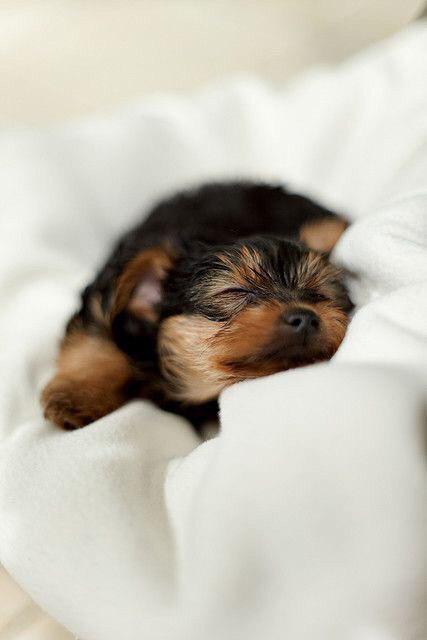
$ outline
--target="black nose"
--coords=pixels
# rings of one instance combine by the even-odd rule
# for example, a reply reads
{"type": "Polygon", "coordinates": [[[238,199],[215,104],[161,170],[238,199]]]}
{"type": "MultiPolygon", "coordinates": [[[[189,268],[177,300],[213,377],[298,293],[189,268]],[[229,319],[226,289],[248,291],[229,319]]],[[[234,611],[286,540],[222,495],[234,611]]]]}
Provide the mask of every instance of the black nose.
{"type": "Polygon", "coordinates": [[[285,323],[289,325],[295,333],[313,333],[317,331],[319,327],[319,319],[316,314],[308,310],[298,310],[298,309],[284,316],[285,323]]]}

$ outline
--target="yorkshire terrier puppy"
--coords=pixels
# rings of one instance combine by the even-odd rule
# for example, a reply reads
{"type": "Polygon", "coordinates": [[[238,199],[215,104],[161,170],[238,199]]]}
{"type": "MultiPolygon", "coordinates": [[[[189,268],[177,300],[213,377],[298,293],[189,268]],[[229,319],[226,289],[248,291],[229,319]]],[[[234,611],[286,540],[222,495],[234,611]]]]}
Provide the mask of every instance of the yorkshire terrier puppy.
{"type": "Polygon", "coordinates": [[[266,375],[330,358],[336,351],[344,336],[352,307],[340,271],[328,261],[328,255],[347,225],[344,219],[304,197],[288,192],[282,187],[251,183],[218,183],[181,193],[157,205],[143,222],[123,236],[94,280],[83,292],[81,307],[68,323],[59,354],[57,372],[41,394],[46,418],[66,429],[79,428],[111,412],[133,397],[149,398],[163,408],[187,416],[196,426],[215,415],[216,400],[222,389],[235,382],[266,375]]]}

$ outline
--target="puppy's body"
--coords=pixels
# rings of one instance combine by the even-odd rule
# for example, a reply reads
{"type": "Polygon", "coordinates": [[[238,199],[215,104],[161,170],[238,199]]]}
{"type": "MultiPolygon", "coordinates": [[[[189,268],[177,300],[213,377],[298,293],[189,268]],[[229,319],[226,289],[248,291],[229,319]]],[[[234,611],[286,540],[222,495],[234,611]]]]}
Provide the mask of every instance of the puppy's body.
{"type": "Polygon", "coordinates": [[[288,193],[284,188],[248,183],[209,184],[196,191],[182,193],[157,205],[145,221],[124,235],[95,279],[83,292],[81,308],[69,323],[58,362],[58,373],[42,394],[46,416],[62,426],[72,428],[81,426],[111,411],[131,397],[148,397],[166,408],[186,415],[196,424],[210,417],[216,409],[216,398],[221,389],[235,381],[266,374],[330,357],[342,341],[351,305],[337,271],[321,253],[329,252],[346,226],[344,220],[303,196],[288,193]]]}

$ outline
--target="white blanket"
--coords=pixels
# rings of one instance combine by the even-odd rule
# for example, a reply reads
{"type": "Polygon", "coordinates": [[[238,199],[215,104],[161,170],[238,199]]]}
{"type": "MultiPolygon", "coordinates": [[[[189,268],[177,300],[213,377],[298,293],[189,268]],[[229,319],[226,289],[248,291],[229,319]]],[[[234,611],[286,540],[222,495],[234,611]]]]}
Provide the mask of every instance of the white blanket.
{"type": "Polygon", "coordinates": [[[188,98],[167,97],[144,101],[117,114],[40,132],[8,131],[0,137],[0,316],[1,356],[0,433],[0,560],[36,601],[83,640],[169,639],[420,640],[427,638],[427,484],[424,423],[427,358],[427,25],[420,24],[333,70],[318,70],[279,92],[248,78],[218,86],[188,98]],[[83,285],[107,250],[111,241],[160,195],[204,179],[238,176],[281,180],[349,213],[355,222],[336,248],[335,259],[357,274],[351,289],[358,308],[343,346],[331,362],[236,385],[221,395],[221,435],[202,445],[185,421],[138,400],[83,430],[65,434],[42,420],[37,395],[52,370],[58,337],[83,285]]]}

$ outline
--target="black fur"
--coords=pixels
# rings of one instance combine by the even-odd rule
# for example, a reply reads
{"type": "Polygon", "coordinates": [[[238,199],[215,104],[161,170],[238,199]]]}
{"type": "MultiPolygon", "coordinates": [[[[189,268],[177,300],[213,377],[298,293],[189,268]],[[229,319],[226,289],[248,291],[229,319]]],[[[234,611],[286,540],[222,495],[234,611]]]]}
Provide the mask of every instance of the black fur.
{"type": "MultiPolygon", "coordinates": [[[[143,250],[166,244],[171,247],[176,257],[175,264],[164,285],[160,317],[186,312],[199,313],[213,320],[222,320],[226,318],[219,305],[203,297],[203,280],[210,277],[215,269],[224,269],[216,260],[218,250],[229,252],[231,259],[242,239],[258,236],[250,240],[265,256],[267,272],[274,272],[277,260],[291,263],[306,250],[298,241],[298,231],[304,223],[319,219],[336,217],[334,213],[305,197],[288,192],[284,187],[244,182],[207,184],[197,190],[180,193],[158,204],[145,219],[121,238],[94,280],[83,292],[81,309],[74,319],[84,328],[97,331],[90,304],[94,294],[100,294],[103,309],[107,310],[111,302],[119,276],[132,258],[143,250]]],[[[127,353],[135,364],[135,370],[155,377],[159,375],[156,349],[157,327],[151,323],[137,318],[124,311],[115,318],[112,327],[112,338],[122,351],[127,353]]],[[[211,416],[216,403],[185,409],[158,396],[154,392],[150,395],[162,406],[185,415],[196,424],[211,416]]],[[[337,283],[337,291],[342,300],[343,309],[350,307],[347,295],[341,283],[337,283]]],[[[251,292],[252,297],[265,295],[258,284],[251,292]]],[[[286,274],[277,269],[277,277],[285,284],[286,274]]],[[[236,306],[245,292],[235,290],[236,306]]],[[[317,293],[306,291],[307,299],[317,293]]]]}
{"type": "MultiPolygon", "coordinates": [[[[90,321],[90,315],[87,311],[87,301],[94,292],[101,292],[103,308],[108,307],[117,280],[127,263],[140,251],[169,242],[180,257],[187,260],[186,264],[178,263],[181,271],[191,271],[200,258],[206,254],[207,248],[230,244],[252,235],[273,234],[296,240],[301,226],[307,222],[328,217],[335,218],[336,214],[306,197],[291,193],[283,187],[247,182],[232,182],[207,184],[198,189],[179,193],[157,204],[142,222],[123,235],[94,280],[85,290],[82,296],[82,313],[90,321]]],[[[179,296],[183,289],[179,286],[179,296]]],[[[125,336],[120,336],[121,340],[125,341],[125,336]]]]}

